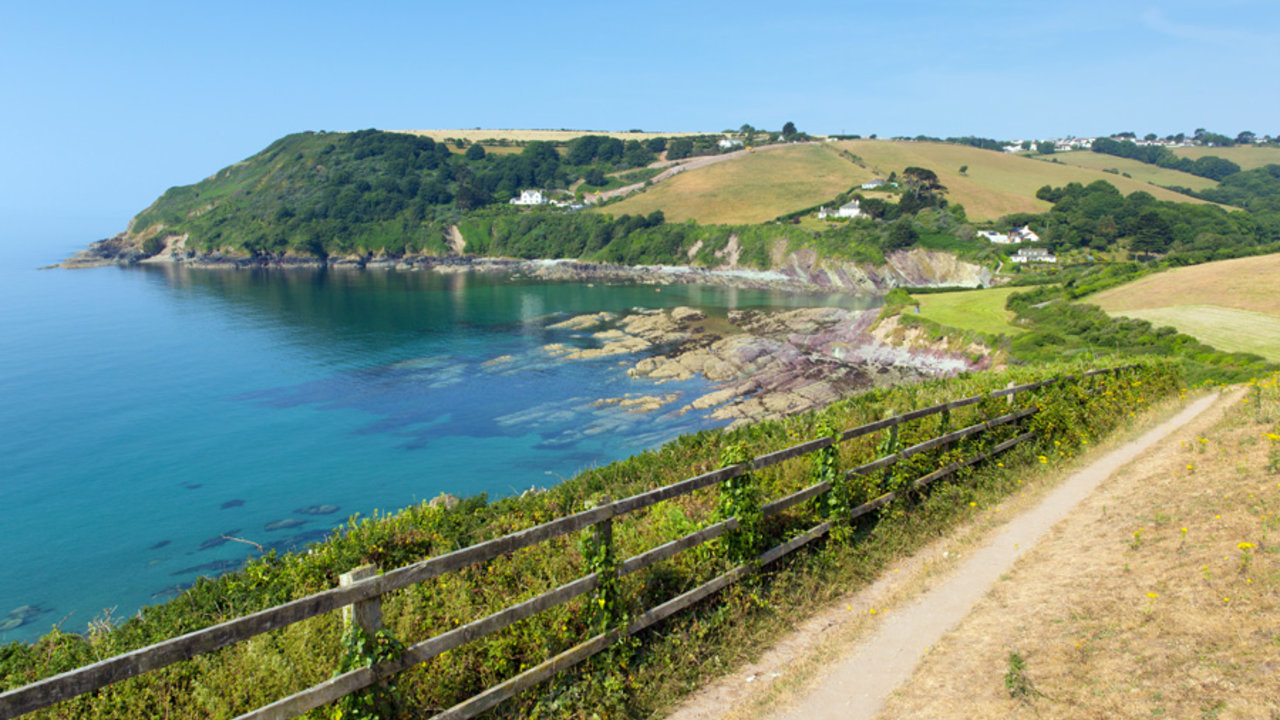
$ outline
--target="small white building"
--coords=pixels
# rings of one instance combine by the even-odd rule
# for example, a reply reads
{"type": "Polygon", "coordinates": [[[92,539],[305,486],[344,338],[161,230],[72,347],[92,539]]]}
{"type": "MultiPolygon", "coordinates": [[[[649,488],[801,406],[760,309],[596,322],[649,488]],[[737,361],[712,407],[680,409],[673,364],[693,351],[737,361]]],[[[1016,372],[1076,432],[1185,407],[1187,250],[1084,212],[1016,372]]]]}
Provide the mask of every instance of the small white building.
{"type": "Polygon", "coordinates": [[[1017,253],[1010,256],[1010,260],[1015,263],[1057,263],[1057,258],[1046,249],[1040,248],[1020,248],[1017,253]]]}
{"type": "Polygon", "coordinates": [[[1020,240],[1014,239],[1008,234],[984,230],[976,234],[992,243],[1004,245],[1020,243],[1020,240]]]}
{"type": "Polygon", "coordinates": [[[744,142],[742,140],[725,137],[718,140],[718,146],[722,149],[730,149],[744,146],[744,142]]]}
{"type": "Polygon", "coordinates": [[[878,189],[887,184],[886,180],[879,178],[875,178],[861,185],[861,189],[868,190],[873,190],[878,189]]]}
{"type": "Polygon", "coordinates": [[[866,215],[860,208],[859,201],[855,199],[843,205],[833,212],[826,207],[820,207],[816,216],[820,219],[826,219],[830,217],[839,218],[854,218],[866,215]]]}
{"type": "Polygon", "coordinates": [[[519,198],[512,198],[509,202],[514,205],[539,205],[546,204],[547,200],[541,190],[522,190],[519,198]]]}
{"type": "Polygon", "coordinates": [[[1022,226],[1012,230],[1009,235],[1012,242],[1038,242],[1040,239],[1038,235],[1030,230],[1028,226],[1022,226]]]}

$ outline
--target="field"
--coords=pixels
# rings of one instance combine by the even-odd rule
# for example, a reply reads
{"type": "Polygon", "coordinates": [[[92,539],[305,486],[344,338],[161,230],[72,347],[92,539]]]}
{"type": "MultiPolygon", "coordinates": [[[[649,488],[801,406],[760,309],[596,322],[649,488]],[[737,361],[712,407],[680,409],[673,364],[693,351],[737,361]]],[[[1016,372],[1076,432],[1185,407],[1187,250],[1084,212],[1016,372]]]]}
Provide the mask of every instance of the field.
{"type": "Polygon", "coordinates": [[[921,166],[936,172],[942,184],[948,188],[948,198],[964,205],[969,218],[976,220],[992,220],[1013,212],[1045,212],[1051,205],[1035,198],[1035,192],[1044,185],[1062,186],[1072,182],[1087,184],[1099,179],[1107,181],[1126,194],[1141,190],[1150,193],[1158,199],[1182,202],[1203,202],[1185,195],[1153,186],[1148,183],[1087,168],[1044,162],[963,145],[925,142],[840,141],[837,146],[858,156],[878,175],[886,177],[892,171],[900,172],[908,166],[921,166]],[[966,175],[960,175],[958,169],[968,165],[966,175]]]}
{"type": "Polygon", "coordinates": [[[1255,353],[1270,360],[1280,362],[1280,315],[1228,308],[1215,305],[1179,305],[1152,309],[1119,311],[1114,314],[1147,320],[1157,327],[1170,326],[1185,334],[1190,335],[1218,349],[1226,351],[1255,353]]]}
{"type": "Polygon", "coordinates": [[[542,141],[565,142],[584,135],[605,135],[618,138],[643,140],[655,137],[669,137],[704,134],[693,132],[621,132],[597,130],[503,129],[432,129],[416,130],[410,129],[394,131],[429,137],[438,141],[447,138],[458,138],[473,142],[489,139],[519,141],[542,141]]]}
{"type": "Polygon", "coordinates": [[[1280,316],[1280,253],[1215,262],[1175,269],[1145,277],[1137,281],[1087,297],[1084,302],[1096,304],[1108,311],[1161,308],[1178,305],[1212,305],[1272,314],[1280,316]]]}
{"type": "Polygon", "coordinates": [[[853,164],[826,145],[794,145],[765,150],[680,174],[618,203],[600,209],[613,215],[647,213],[661,209],[669,221],[695,220],[706,224],[738,224],[759,223],[827,200],[872,177],[871,173],[853,164]]]}
{"type": "Polygon", "coordinates": [[[1053,154],[1049,156],[1035,156],[1049,163],[1056,158],[1060,163],[1098,170],[1115,169],[1131,175],[1133,179],[1159,186],[1177,186],[1198,190],[1216,187],[1218,183],[1212,180],[1176,170],[1164,168],[1135,160],[1085,150],[1053,154]]]}
{"type": "MultiPolygon", "coordinates": [[[[1021,333],[1021,329],[1008,324],[1015,314],[1005,309],[1005,303],[1009,295],[1026,288],[1001,287],[982,290],[923,294],[913,296],[919,301],[920,309],[919,317],[952,327],[996,335],[1021,333]]],[[[903,313],[909,315],[914,312],[909,306],[903,313]]]]}
{"type": "Polygon", "coordinates": [[[1159,326],[1168,325],[1222,350],[1252,352],[1280,362],[1280,284],[1275,279],[1280,276],[1280,255],[1241,258],[1176,269],[1143,278],[1135,282],[1088,297],[1085,302],[1096,304],[1112,314],[1146,319],[1159,326]]]}
{"type": "Polygon", "coordinates": [[[1231,161],[1241,166],[1242,170],[1249,170],[1269,164],[1280,164],[1280,147],[1265,146],[1261,147],[1243,146],[1231,147],[1200,147],[1170,148],[1177,155],[1194,159],[1205,156],[1217,156],[1231,161]]]}

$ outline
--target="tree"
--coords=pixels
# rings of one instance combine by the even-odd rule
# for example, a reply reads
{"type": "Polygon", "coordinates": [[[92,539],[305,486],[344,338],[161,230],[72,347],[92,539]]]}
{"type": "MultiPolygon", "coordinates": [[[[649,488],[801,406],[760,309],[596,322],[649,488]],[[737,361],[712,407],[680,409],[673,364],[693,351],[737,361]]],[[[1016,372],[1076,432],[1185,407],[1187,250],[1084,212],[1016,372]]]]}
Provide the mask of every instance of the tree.
{"type": "Polygon", "coordinates": [[[959,172],[961,175],[965,175],[967,173],[968,167],[967,165],[964,165],[959,168],[959,172]]]}
{"type": "Polygon", "coordinates": [[[1020,145],[1022,150],[1027,151],[1031,149],[1032,145],[1031,141],[1022,141],[1020,145]]]}
{"type": "Polygon", "coordinates": [[[484,159],[486,153],[483,147],[479,144],[473,144],[465,151],[465,158],[469,161],[478,161],[484,159]]]}
{"type": "Polygon", "coordinates": [[[1148,142],[1156,140],[1158,137],[1156,133],[1149,133],[1144,136],[1144,140],[1148,141],[1148,142]]]}
{"type": "Polygon", "coordinates": [[[598,168],[589,168],[583,176],[584,184],[598,187],[606,184],[605,174],[598,168]]]}
{"type": "Polygon", "coordinates": [[[910,185],[917,186],[932,190],[937,189],[943,189],[939,182],[935,172],[926,168],[912,166],[905,168],[902,175],[910,185]]]}
{"type": "Polygon", "coordinates": [[[1040,141],[1036,143],[1036,149],[1038,153],[1044,155],[1053,154],[1056,148],[1054,141],[1040,141]]]}
{"type": "Polygon", "coordinates": [[[784,124],[781,132],[784,138],[788,138],[797,134],[797,129],[794,123],[789,121],[784,124]]]}
{"type": "Polygon", "coordinates": [[[667,146],[667,159],[673,160],[686,158],[692,156],[693,144],[691,138],[677,138],[670,141],[667,146]]]}
{"type": "Polygon", "coordinates": [[[1237,144],[1253,144],[1256,140],[1256,135],[1251,131],[1246,130],[1239,133],[1235,141],[1237,144]]]}
{"type": "Polygon", "coordinates": [[[884,250],[891,251],[912,246],[918,241],[918,233],[910,220],[906,218],[901,218],[893,224],[883,245],[884,250]]]}

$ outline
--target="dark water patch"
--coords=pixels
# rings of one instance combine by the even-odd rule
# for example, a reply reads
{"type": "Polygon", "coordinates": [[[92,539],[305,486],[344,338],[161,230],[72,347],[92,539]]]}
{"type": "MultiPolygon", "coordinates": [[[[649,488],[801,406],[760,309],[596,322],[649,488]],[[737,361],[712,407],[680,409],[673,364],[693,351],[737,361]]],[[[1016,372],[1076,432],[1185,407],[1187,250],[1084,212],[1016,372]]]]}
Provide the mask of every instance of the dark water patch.
{"type": "Polygon", "coordinates": [[[287,518],[269,522],[264,525],[264,530],[269,531],[275,531],[297,527],[308,522],[307,520],[296,518],[287,518]]]}
{"type": "Polygon", "coordinates": [[[328,515],[337,512],[341,506],[326,504],[319,504],[293,510],[294,514],[307,515],[328,515]]]}
{"type": "Polygon", "coordinates": [[[12,609],[4,616],[0,618],[0,632],[13,630],[34,621],[38,616],[52,612],[52,608],[29,604],[12,609]]]}
{"type": "Polygon", "coordinates": [[[170,573],[173,576],[183,576],[198,573],[202,575],[210,575],[216,577],[230,571],[238,569],[242,566],[244,561],[238,560],[218,560],[181,569],[170,573]]]}
{"type": "Polygon", "coordinates": [[[157,599],[179,595],[194,586],[193,582],[180,583],[169,586],[151,594],[152,599],[157,599]]]}
{"type": "Polygon", "coordinates": [[[155,543],[148,548],[151,550],[157,550],[162,548],[170,544],[172,540],[166,539],[155,543]]]}
{"type": "Polygon", "coordinates": [[[237,528],[223,532],[220,536],[207,539],[198,546],[197,551],[202,551],[218,547],[230,541],[228,536],[234,536],[240,532],[241,528],[237,528]]]}
{"type": "Polygon", "coordinates": [[[194,490],[199,489],[203,487],[203,483],[183,483],[182,487],[188,490],[194,490]]]}
{"type": "Polygon", "coordinates": [[[221,504],[220,509],[225,510],[245,505],[245,501],[242,499],[233,499],[225,502],[221,504]]]}
{"type": "Polygon", "coordinates": [[[296,534],[263,546],[265,550],[270,551],[284,552],[298,550],[309,544],[319,542],[331,536],[332,530],[316,529],[296,534]]]}

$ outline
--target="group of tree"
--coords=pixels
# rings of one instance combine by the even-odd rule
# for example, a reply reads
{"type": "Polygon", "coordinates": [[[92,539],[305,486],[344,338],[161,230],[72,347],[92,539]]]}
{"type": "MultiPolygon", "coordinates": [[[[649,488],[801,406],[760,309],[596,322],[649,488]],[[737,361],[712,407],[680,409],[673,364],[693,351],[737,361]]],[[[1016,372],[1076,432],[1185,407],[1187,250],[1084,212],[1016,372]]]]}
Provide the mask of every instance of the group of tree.
{"type": "Polygon", "coordinates": [[[1178,156],[1166,147],[1155,145],[1139,145],[1129,140],[1115,140],[1108,138],[1099,138],[1091,144],[1094,152],[1132,159],[1142,162],[1176,170],[1219,181],[1241,170],[1240,166],[1233,162],[1216,156],[1206,156],[1195,159],[1178,156]]]}

